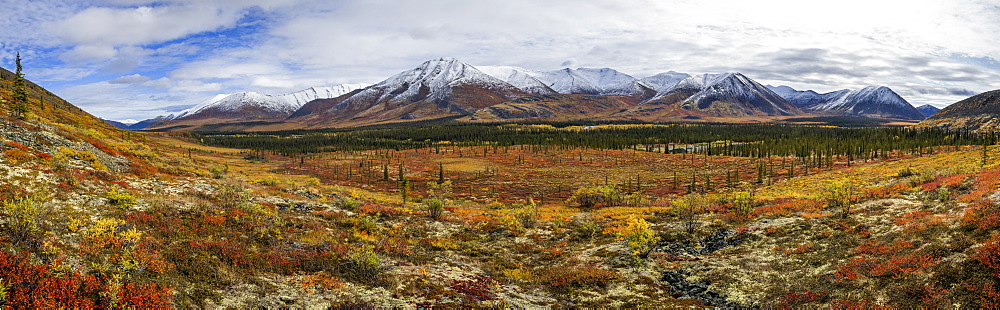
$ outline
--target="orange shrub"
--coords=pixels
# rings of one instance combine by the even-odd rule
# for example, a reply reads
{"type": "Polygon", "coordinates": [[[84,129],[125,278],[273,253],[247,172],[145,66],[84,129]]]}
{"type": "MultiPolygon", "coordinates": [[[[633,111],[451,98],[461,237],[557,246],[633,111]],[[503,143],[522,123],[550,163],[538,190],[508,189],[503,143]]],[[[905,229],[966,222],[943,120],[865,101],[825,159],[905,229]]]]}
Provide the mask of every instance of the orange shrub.
{"type": "Polygon", "coordinates": [[[300,287],[310,293],[315,293],[317,289],[334,290],[341,288],[346,284],[338,278],[333,276],[328,272],[324,271],[322,271],[309,275],[305,275],[294,281],[300,287]]]}
{"type": "Polygon", "coordinates": [[[540,281],[546,284],[550,287],[558,291],[566,291],[572,288],[581,288],[604,287],[610,282],[618,279],[619,275],[613,270],[599,268],[592,264],[585,264],[576,266],[555,266],[544,269],[536,273],[541,276],[540,281]]]}
{"type": "Polygon", "coordinates": [[[879,310],[896,309],[897,307],[890,305],[881,306],[876,304],[870,303],[866,301],[856,301],[858,302],[847,300],[838,299],[831,302],[830,309],[841,310],[879,310]]]}
{"type": "Polygon", "coordinates": [[[981,199],[967,206],[963,213],[961,220],[964,225],[970,226],[974,226],[979,229],[991,229],[1000,227],[1000,206],[988,199],[981,199]]]}
{"type": "Polygon", "coordinates": [[[5,157],[11,160],[16,162],[20,162],[27,161],[33,159],[32,155],[26,152],[16,149],[10,149],[4,151],[5,157]]]}
{"type": "Polygon", "coordinates": [[[914,252],[908,253],[899,253],[916,247],[912,242],[904,241],[896,241],[891,244],[882,244],[866,241],[855,248],[854,253],[859,255],[836,269],[832,279],[837,282],[856,280],[862,277],[890,277],[894,279],[898,279],[914,274],[918,274],[937,265],[940,260],[932,255],[914,252]]]}
{"type": "Polygon", "coordinates": [[[870,188],[865,191],[862,195],[863,198],[876,199],[882,199],[897,196],[903,191],[910,187],[906,184],[898,184],[893,186],[885,187],[880,187],[870,188]]]}
{"type": "Polygon", "coordinates": [[[1000,278],[1000,236],[994,236],[994,237],[981,246],[977,248],[973,257],[977,261],[993,270],[994,276],[1000,278]]]}
{"type": "Polygon", "coordinates": [[[763,206],[755,208],[754,215],[773,216],[788,216],[800,212],[818,212],[822,204],[817,201],[809,199],[777,199],[763,204],[763,206]]]}
{"type": "Polygon", "coordinates": [[[998,186],[1000,186],[1000,170],[993,168],[990,170],[981,172],[977,174],[975,179],[973,182],[975,185],[973,189],[967,194],[961,196],[956,200],[959,202],[973,202],[977,200],[985,198],[993,194],[998,186]]]}
{"type": "Polygon", "coordinates": [[[54,271],[52,265],[37,265],[29,263],[27,254],[13,255],[0,251],[0,276],[3,280],[6,295],[3,300],[5,308],[22,309],[42,309],[67,308],[88,309],[111,308],[160,309],[168,308],[173,295],[170,288],[156,283],[138,283],[127,279],[116,292],[111,289],[113,280],[93,275],[85,275],[75,272],[54,271]]]}
{"type": "Polygon", "coordinates": [[[5,141],[5,145],[9,146],[10,147],[18,149],[24,152],[29,152],[29,148],[26,146],[20,143],[13,141],[7,140],[9,141],[5,141]]]}

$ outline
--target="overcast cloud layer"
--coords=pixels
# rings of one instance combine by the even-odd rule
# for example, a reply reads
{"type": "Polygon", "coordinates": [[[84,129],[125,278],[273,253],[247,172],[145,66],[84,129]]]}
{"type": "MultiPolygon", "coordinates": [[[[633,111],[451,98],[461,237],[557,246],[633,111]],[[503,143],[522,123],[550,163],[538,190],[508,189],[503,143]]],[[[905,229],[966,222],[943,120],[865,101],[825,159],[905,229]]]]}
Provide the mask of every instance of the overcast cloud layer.
{"type": "Polygon", "coordinates": [[[62,0],[0,0],[6,11],[0,18],[0,65],[13,69],[13,52],[21,51],[27,77],[97,116],[112,119],[142,119],[176,112],[218,94],[248,90],[277,94],[342,83],[374,83],[433,58],[450,56],[474,65],[512,65],[538,70],[553,70],[568,67],[610,67],[639,78],[671,70],[693,74],[738,71],[762,83],[823,92],[874,85],[887,85],[915,105],[932,104],[941,107],[981,92],[1000,88],[1000,13],[995,1],[954,0],[950,1],[770,1],[716,0],[712,1],[620,0],[597,1],[479,0],[429,1],[381,0],[333,1],[321,0],[112,0],[84,1],[62,0]]]}

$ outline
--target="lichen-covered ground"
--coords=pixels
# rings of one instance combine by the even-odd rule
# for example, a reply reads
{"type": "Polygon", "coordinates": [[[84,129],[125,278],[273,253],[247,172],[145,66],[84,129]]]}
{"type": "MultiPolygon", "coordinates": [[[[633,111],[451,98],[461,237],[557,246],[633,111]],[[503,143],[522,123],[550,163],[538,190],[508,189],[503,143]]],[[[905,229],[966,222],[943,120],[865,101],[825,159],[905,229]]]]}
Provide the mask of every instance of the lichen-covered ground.
{"type": "Polygon", "coordinates": [[[0,305],[18,308],[80,307],[400,307],[660,307],[667,306],[778,307],[997,307],[1000,276],[999,156],[991,146],[984,163],[979,147],[936,149],[933,154],[896,156],[882,161],[791,169],[791,158],[766,160],[773,166],[761,184],[752,170],[763,162],[748,158],[673,155],[627,150],[455,147],[442,150],[374,151],[292,157],[202,146],[190,137],[131,133],[78,126],[3,120],[0,129],[0,305]]]}

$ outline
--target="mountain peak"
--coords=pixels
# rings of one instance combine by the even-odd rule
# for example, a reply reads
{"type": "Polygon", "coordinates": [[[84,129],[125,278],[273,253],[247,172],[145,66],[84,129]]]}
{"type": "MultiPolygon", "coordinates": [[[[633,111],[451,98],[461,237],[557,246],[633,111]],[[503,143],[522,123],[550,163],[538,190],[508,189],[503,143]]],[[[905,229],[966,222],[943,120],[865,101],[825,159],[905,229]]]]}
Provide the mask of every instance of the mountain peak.
{"type": "Polygon", "coordinates": [[[798,91],[786,86],[768,87],[791,103],[807,111],[825,114],[851,115],[864,117],[887,118],[914,120],[919,120],[926,116],[911,105],[904,99],[888,87],[879,85],[870,85],[858,90],[852,90],[846,89],[820,94],[810,90],[804,91],[798,91]]]}
{"type": "Polygon", "coordinates": [[[716,74],[706,73],[688,77],[678,82],[673,86],[661,92],[643,103],[659,105],[669,105],[676,104],[685,109],[716,116],[733,116],[794,115],[802,112],[768,88],[737,72],[726,72],[716,74]]]}
{"type": "Polygon", "coordinates": [[[689,74],[672,71],[668,71],[640,79],[641,83],[654,90],[658,93],[665,91],[675,86],[676,84],[685,79],[691,77],[689,74]]]}
{"type": "Polygon", "coordinates": [[[178,114],[177,119],[184,118],[201,118],[197,115],[226,118],[269,118],[280,117],[289,115],[309,101],[319,99],[334,98],[359,88],[367,86],[367,84],[342,84],[329,87],[312,87],[295,92],[276,96],[262,94],[254,91],[247,91],[231,94],[219,94],[191,108],[185,110],[178,114]],[[226,116],[221,114],[231,114],[226,116]]]}
{"type": "Polygon", "coordinates": [[[941,110],[941,109],[929,104],[925,104],[915,108],[925,116],[925,117],[929,117],[941,110]]]}
{"type": "Polygon", "coordinates": [[[530,94],[538,94],[543,95],[556,94],[557,92],[535,77],[541,73],[534,71],[518,67],[508,66],[476,66],[476,68],[485,73],[496,78],[504,81],[530,94]]]}
{"type": "Polygon", "coordinates": [[[396,120],[428,119],[459,115],[468,115],[484,107],[529,94],[500,78],[492,76],[471,65],[450,57],[444,57],[426,61],[414,68],[401,72],[342,99],[314,101],[289,117],[313,125],[347,122],[354,124],[396,120]]]}
{"type": "Polygon", "coordinates": [[[531,75],[558,93],[567,94],[582,94],[628,96],[635,96],[648,91],[638,80],[631,76],[610,68],[588,68],[583,67],[575,69],[566,68],[547,72],[532,72],[531,75]]]}

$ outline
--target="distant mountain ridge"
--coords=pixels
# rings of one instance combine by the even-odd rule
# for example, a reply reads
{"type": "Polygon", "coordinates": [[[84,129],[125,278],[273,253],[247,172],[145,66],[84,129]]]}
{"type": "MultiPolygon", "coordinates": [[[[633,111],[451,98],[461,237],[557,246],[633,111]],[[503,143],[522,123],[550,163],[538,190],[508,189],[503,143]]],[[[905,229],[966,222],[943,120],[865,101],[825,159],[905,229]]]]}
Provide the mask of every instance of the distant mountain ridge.
{"type": "Polygon", "coordinates": [[[369,84],[340,84],[326,87],[311,87],[300,91],[276,96],[261,94],[257,92],[250,91],[231,94],[220,94],[208,99],[193,107],[182,111],[175,115],[161,116],[151,119],[141,121],[123,129],[140,130],[150,127],[162,127],[169,123],[174,125],[188,121],[194,122],[211,119],[228,121],[269,120],[282,120],[296,111],[308,102],[318,99],[333,98],[368,85],[369,84]]]}
{"type": "Polygon", "coordinates": [[[209,99],[194,107],[180,112],[175,119],[180,119],[198,117],[205,117],[198,114],[223,113],[236,113],[242,111],[246,117],[255,118],[263,118],[286,117],[297,110],[305,104],[313,100],[320,99],[333,98],[368,85],[366,84],[341,84],[330,87],[312,87],[299,91],[278,96],[266,95],[251,91],[229,94],[221,94],[209,99]]]}
{"type": "Polygon", "coordinates": [[[671,87],[660,92],[644,104],[676,104],[685,109],[716,116],[749,116],[753,115],[782,116],[801,114],[800,110],[764,86],[738,72],[718,74],[704,74],[685,78],[671,87]]]}
{"type": "Polygon", "coordinates": [[[822,94],[811,91],[799,91],[787,86],[765,86],[738,72],[694,75],[670,71],[639,79],[609,68],[585,68],[538,71],[509,66],[475,66],[446,57],[427,61],[412,69],[401,72],[373,85],[343,85],[333,88],[314,88],[279,96],[272,96],[251,92],[217,96],[178,114],[177,118],[164,117],[153,127],[188,130],[228,123],[231,130],[262,130],[259,124],[266,124],[270,130],[340,127],[440,119],[455,119],[467,121],[560,120],[625,120],[645,122],[679,121],[707,118],[725,121],[729,118],[756,117],[778,117],[807,114],[856,116],[899,119],[922,119],[922,115],[897,94],[886,87],[869,87],[856,91],[844,90],[822,94]]]}
{"type": "Polygon", "coordinates": [[[820,94],[811,90],[799,91],[787,86],[769,86],[767,87],[794,105],[807,112],[823,114],[831,114],[849,116],[858,116],[874,118],[884,118],[908,120],[922,120],[925,116],[899,95],[887,87],[883,86],[868,86],[858,90],[852,90],[846,89],[820,94]]]}
{"type": "Polygon", "coordinates": [[[364,124],[392,121],[431,119],[452,116],[470,115],[477,110],[515,98],[532,95],[506,82],[487,74],[472,66],[452,58],[442,58],[427,61],[415,68],[395,75],[343,98],[312,101],[301,108],[309,113],[294,113],[288,120],[312,127],[333,126],[337,123],[364,124]]]}
{"type": "Polygon", "coordinates": [[[929,117],[941,110],[941,109],[929,104],[925,104],[915,108],[925,116],[925,117],[929,117]]]}

